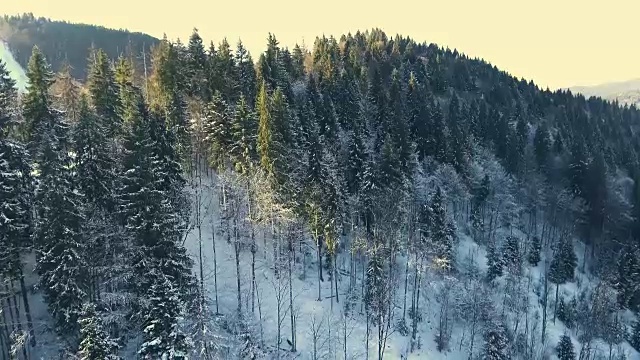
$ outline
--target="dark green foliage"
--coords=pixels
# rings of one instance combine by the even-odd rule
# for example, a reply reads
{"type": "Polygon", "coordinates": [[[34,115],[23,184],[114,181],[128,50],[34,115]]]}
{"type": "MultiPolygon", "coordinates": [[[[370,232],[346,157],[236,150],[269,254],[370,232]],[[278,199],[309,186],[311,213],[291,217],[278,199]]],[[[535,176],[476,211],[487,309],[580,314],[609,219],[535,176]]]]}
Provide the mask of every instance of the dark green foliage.
{"type": "Polygon", "coordinates": [[[2,202],[0,209],[0,267],[0,273],[4,278],[15,279],[20,274],[22,267],[20,255],[28,247],[32,228],[31,203],[32,180],[26,151],[21,143],[9,136],[15,131],[15,111],[13,104],[16,94],[14,87],[15,83],[9,76],[4,64],[0,59],[0,198],[2,202]]]}
{"type": "Polygon", "coordinates": [[[577,263],[577,258],[573,249],[573,246],[570,240],[562,240],[555,253],[549,269],[549,280],[555,284],[561,284],[572,281],[574,278],[574,273],[577,263]]]}
{"type": "Polygon", "coordinates": [[[531,239],[531,242],[528,257],[529,264],[533,266],[537,266],[540,261],[541,243],[539,237],[535,236],[531,239]]]}
{"type": "Polygon", "coordinates": [[[456,241],[454,225],[447,216],[442,192],[439,187],[432,199],[430,206],[431,212],[430,216],[431,224],[431,236],[433,243],[434,249],[433,249],[436,260],[437,266],[442,268],[447,271],[455,269],[455,249],[456,241]]]}
{"type": "Polygon", "coordinates": [[[87,75],[86,71],[89,67],[89,49],[94,46],[105,51],[109,58],[114,58],[124,53],[129,56],[142,59],[142,51],[146,52],[148,57],[150,47],[158,43],[159,39],[140,33],[134,33],[122,30],[109,29],[95,25],[77,24],[61,21],[56,21],[40,17],[36,17],[32,14],[24,14],[20,16],[5,16],[0,19],[0,26],[3,30],[1,37],[6,40],[15,58],[22,67],[26,68],[34,45],[38,47],[52,64],[52,69],[57,72],[61,70],[65,60],[71,64],[71,75],[78,79],[85,79],[87,75]]]}
{"type": "Polygon", "coordinates": [[[575,360],[576,357],[574,349],[573,344],[570,337],[565,334],[561,338],[556,348],[556,352],[559,360],[575,360]]]}
{"type": "Polygon", "coordinates": [[[113,160],[107,136],[109,132],[104,121],[105,118],[95,114],[90,108],[86,96],[81,96],[78,122],[73,130],[73,144],[76,155],[75,161],[79,179],[79,185],[88,202],[106,210],[113,210],[113,191],[114,183],[113,160]]]}
{"type": "Polygon", "coordinates": [[[40,52],[34,47],[34,54],[31,60],[27,75],[32,82],[28,89],[23,107],[23,115],[30,125],[29,132],[30,145],[34,152],[34,160],[38,173],[38,185],[35,201],[38,222],[35,242],[38,250],[37,270],[40,275],[40,284],[44,290],[44,296],[59,332],[73,334],[78,330],[77,323],[86,288],[86,264],[82,256],[84,245],[82,229],[84,200],[78,191],[77,176],[72,170],[72,162],[67,152],[68,148],[69,130],[60,113],[52,109],[48,92],[50,84],[48,70],[49,66],[40,52]]]}
{"type": "Polygon", "coordinates": [[[617,292],[617,300],[619,305],[623,308],[628,308],[633,310],[637,310],[640,303],[640,293],[637,288],[637,284],[640,284],[640,264],[637,251],[630,248],[623,252],[618,261],[618,271],[616,284],[617,292]]]}
{"type": "Polygon", "coordinates": [[[116,85],[114,72],[106,53],[101,49],[90,54],[90,65],[88,73],[87,86],[95,112],[100,117],[99,121],[102,129],[100,130],[107,139],[113,141],[122,135],[122,125],[117,113],[119,105],[118,90],[116,85]]]}
{"type": "Polygon", "coordinates": [[[640,320],[637,318],[634,322],[629,340],[630,345],[637,351],[640,351],[640,320]]]}
{"type": "Polygon", "coordinates": [[[575,297],[568,302],[565,302],[564,298],[560,299],[556,312],[556,315],[559,320],[562,321],[565,326],[570,329],[573,329],[576,323],[577,319],[577,301],[575,297]]]}
{"type": "Polygon", "coordinates": [[[503,268],[504,267],[502,258],[499,252],[493,244],[490,244],[487,249],[487,264],[488,268],[487,273],[487,280],[490,282],[503,275],[503,268]]]}
{"type": "Polygon", "coordinates": [[[46,59],[38,47],[34,47],[32,56],[27,69],[27,76],[29,83],[27,90],[22,102],[22,113],[24,120],[24,133],[23,135],[27,142],[28,148],[33,156],[39,156],[42,151],[43,135],[46,131],[54,122],[54,116],[51,106],[51,100],[48,93],[53,80],[53,74],[46,59]]]}
{"type": "Polygon", "coordinates": [[[522,264],[520,250],[520,239],[514,236],[508,236],[503,246],[502,250],[503,262],[504,266],[508,272],[516,276],[520,274],[522,268],[522,264]]]}

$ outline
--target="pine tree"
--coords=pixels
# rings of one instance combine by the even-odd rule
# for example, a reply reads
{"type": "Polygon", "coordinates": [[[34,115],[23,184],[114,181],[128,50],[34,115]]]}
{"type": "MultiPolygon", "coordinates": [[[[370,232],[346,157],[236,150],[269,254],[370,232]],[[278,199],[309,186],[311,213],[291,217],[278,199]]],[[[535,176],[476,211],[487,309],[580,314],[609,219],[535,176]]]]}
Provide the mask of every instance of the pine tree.
{"type": "Polygon", "coordinates": [[[556,348],[556,352],[559,360],[575,360],[576,356],[574,350],[573,344],[570,337],[568,335],[564,334],[561,338],[556,348]]]}
{"type": "Polygon", "coordinates": [[[122,135],[122,127],[121,118],[117,115],[117,110],[119,106],[118,91],[115,79],[115,75],[108,58],[106,52],[100,49],[91,56],[94,58],[89,61],[90,67],[88,71],[87,87],[89,92],[94,109],[99,118],[100,126],[105,133],[103,136],[112,141],[118,138],[122,135]]]}
{"type": "Polygon", "coordinates": [[[27,70],[28,85],[27,90],[22,102],[22,113],[24,118],[25,124],[24,134],[28,149],[32,156],[37,157],[43,151],[40,146],[43,142],[41,137],[45,132],[43,128],[51,125],[53,114],[49,92],[50,87],[53,81],[53,74],[44,56],[37,46],[34,46],[27,70]]]}
{"type": "Polygon", "coordinates": [[[175,149],[179,163],[190,163],[191,147],[186,116],[186,105],[180,90],[179,77],[179,61],[175,47],[165,39],[153,50],[152,58],[153,69],[149,80],[150,86],[149,93],[150,111],[157,117],[163,119],[168,133],[167,135],[175,140],[176,145],[175,149]]]}
{"type": "Polygon", "coordinates": [[[253,60],[250,53],[246,49],[241,41],[238,41],[235,57],[235,64],[237,68],[238,86],[238,90],[240,94],[244,95],[245,100],[250,108],[253,108],[256,97],[256,74],[253,60]]]}
{"type": "Polygon", "coordinates": [[[28,125],[28,136],[33,153],[37,172],[38,186],[35,201],[38,219],[36,237],[36,244],[38,249],[37,270],[40,275],[40,284],[44,290],[44,296],[59,332],[74,333],[77,329],[77,320],[85,293],[86,275],[85,271],[86,265],[82,256],[83,252],[82,213],[83,199],[78,191],[77,180],[68,151],[69,130],[60,113],[51,108],[51,101],[49,97],[50,77],[49,66],[36,46],[33,52],[27,73],[30,83],[23,105],[23,115],[28,125]]]}
{"type": "Polygon", "coordinates": [[[234,110],[233,118],[231,122],[231,144],[229,152],[235,169],[243,174],[247,171],[257,156],[255,148],[256,134],[257,130],[255,125],[257,124],[254,114],[246,100],[244,94],[241,94],[237,105],[234,110]]]}
{"type": "Polygon", "coordinates": [[[503,263],[502,258],[493,244],[489,244],[487,251],[487,264],[488,268],[487,273],[487,280],[490,282],[503,275],[503,263]]]}
{"type": "Polygon", "coordinates": [[[502,326],[498,325],[487,331],[484,336],[484,348],[482,354],[482,360],[506,360],[510,358],[507,352],[507,340],[502,326]]]}
{"type": "Polygon", "coordinates": [[[16,96],[15,83],[9,76],[4,63],[0,59],[0,199],[3,199],[0,208],[0,263],[0,273],[4,278],[11,279],[17,278],[21,272],[22,266],[20,255],[21,249],[27,248],[32,226],[30,198],[29,193],[31,189],[31,179],[27,153],[22,144],[9,136],[15,128],[14,120],[15,114],[12,108],[16,96]]]}
{"type": "MultiPolygon", "coordinates": [[[[577,264],[577,258],[573,249],[573,246],[570,240],[563,239],[556,250],[549,269],[549,280],[556,285],[555,306],[557,307],[559,288],[560,285],[573,280],[575,268],[577,264]]],[[[555,308],[554,310],[554,322],[555,320],[555,308]]]]}
{"type": "Polygon", "coordinates": [[[221,169],[225,167],[229,158],[229,152],[233,144],[232,129],[232,120],[229,108],[226,102],[223,98],[220,92],[216,91],[213,96],[211,103],[207,104],[205,111],[204,127],[205,137],[205,141],[209,147],[210,165],[216,169],[221,169]]]}
{"type": "Polygon", "coordinates": [[[453,166],[460,172],[463,172],[466,166],[468,155],[467,151],[468,145],[467,135],[463,127],[462,110],[462,105],[458,96],[454,93],[451,98],[449,105],[448,122],[448,127],[450,131],[450,142],[452,154],[450,154],[453,166]]]}
{"type": "Polygon", "coordinates": [[[186,78],[186,95],[193,97],[198,97],[204,101],[209,101],[210,97],[212,93],[211,84],[208,83],[205,74],[207,70],[207,58],[202,39],[199,34],[197,29],[194,29],[192,35],[190,36],[186,54],[186,62],[185,66],[186,78]]]}
{"type": "Polygon", "coordinates": [[[638,260],[638,253],[631,249],[626,249],[618,260],[618,273],[616,287],[618,291],[617,294],[617,300],[619,305],[623,308],[628,308],[633,310],[637,309],[637,302],[638,292],[636,289],[637,285],[640,284],[640,264],[638,260]]]}
{"type": "Polygon", "coordinates": [[[96,359],[113,360],[118,360],[121,358],[117,354],[117,343],[110,338],[108,333],[103,327],[102,320],[96,310],[95,304],[91,303],[87,303],[83,306],[79,321],[80,327],[80,343],[78,353],[79,360],[92,360],[96,359]]]}
{"type": "Polygon", "coordinates": [[[455,266],[455,253],[454,251],[455,233],[452,222],[447,218],[442,190],[438,188],[433,198],[430,206],[431,210],[431,236],[434,247],[434,253],[437,266],[447,271],[452,270],[455,266]]]}
{"type": "Polygon", "coordinates": [[[286,103],[283,94],[279,88],[275,90],[272,96],[268,95],[264,82],[258,96],[257,109],[259,118],[259,122],[257,142],[258,152],[262,168],[280,184],[284,183],[282,177],[286,174],[285,167],[285,153],[287,138],[287,131],[286,131],[288,112],[286,103]]]}
{"type": "Polygon", "coordinates": [[[79,184],[88,203],[109,211],[113,210],[113,201],[112,201],[114,186],[113,160],[112,155],[109,151],[108,141],[109,131],[104,126],[104,124],[96,114],[90,109],[87,97],[83,95],[80,100],[78,122],[73,131],[73,144],[76,155],[75,161],[79,180],[79,184]]]}
{"type": "Polygon", "coordinates": [[[147,298],[143,306],[143,313],[142,324],[144,340],[138,352],[144,360],[166,359],[179,359],[185,357],[189,346],[187,337],[181,330],[179,322],[184,305],[181,300],[180,291],[165,275],[154,270],[149,274],[152,281],[148,290],[147,298]]]}
{"type": "Polygon", "coordinates": [[[631,335],[630,339],[629,340],[630,345],[637,351],[640,351],[640,319],[638,318],[637,317],[633,324],[631,335]]]}
{"type": "Polygon", "coordinates": [[[535,236],[532,238],[531,245],[529,250],[528,259],[529,263],[533,266],[537,266],[540,261],[541,243],[539,237],[535,236]]]}
{"type": "Polygon", "coordinates": [[[521,263],[520,252],[519,239],[514,236],[508,236],[502,250],[503,258],[503,263],[506,268],[508,272],[514,275],[519,275],[521,271],[521,263]]]}

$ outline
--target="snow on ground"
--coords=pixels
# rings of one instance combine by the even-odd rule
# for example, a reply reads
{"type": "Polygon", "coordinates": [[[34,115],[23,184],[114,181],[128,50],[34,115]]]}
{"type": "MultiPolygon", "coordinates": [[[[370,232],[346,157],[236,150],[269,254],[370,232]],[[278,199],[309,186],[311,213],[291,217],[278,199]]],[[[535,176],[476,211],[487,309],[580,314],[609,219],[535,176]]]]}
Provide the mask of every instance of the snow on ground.
{"type": "Polygon", "coordinates": [[[11,77],[16,81],[16,86],[19,92],[23,92],[26,90],[27,82],[28,82],[25,71],[20,65],[14,58],[6,43],[0,40],[0,58],[6,65],[11,77]]]}
{"type": "MultiPolygon", "coordinates": [[[[298,262],[293,270],[293,291],[297,333],[297,353],[290,353],[287,341],[291,339],[290,320],[288,313],[288,288],[281,300],[282,319],[281,324],[281,359],[312,359],[314,344],[314,329],[318,335],[318,351],[320,359],[344,359],[344,337],[347,344],[347,359],[365,359],[366,323],[358,300],[350,318],[344,319],[342,313],[349,276],[341,276],[339,286],[340,303],[332,306],[330,283],[327,275],[321,286],[323,300],[318,302],[317,270],[313,249],[309,249],[306,269],[298,262]],[[327,326],[329,320],[333,326],[327,326]]],[[[437,351],[434,339],[437,332],[439,304],[434,294],[436,288],[447,285],[427,274],[420,307],[425,313],[419,327],[421,348],[408,355],[409,337],[393,331],[386,344],[384,359],[444,359],[465,360],[469,357],[467,345],[460,345],[463,338],[468,335],[461,325],[455,325],[449,345],[450,351],[442,353],[437,351]]],[[[263,232],[257,230],[256,279],[260,301],[255,304],[254,319],[251,327],[255,342],[260,342],[260,329],[258,318],[262,316],[262,331],[265,347],[271,350],[275,348],[277,333],[277,283],[272,266],[272,251],[264,251],[263,232]]],[[[200,237],[197,228],[192,228],[186,239],[185,246],[195,261],[194,272],[199,275],[199,237],[202,241],[203,269],[210,310],[215,311],[213,244],[212,224],[220,227],[217,190],[208,179],[203,187],[202,215],[203,219],[200,237]]],[[[219,311],[226,318],[232,320],[237,312],[236,271],[233,245],[216,231],[216,250],[219,311]]],[[[51,320],[40,291],[30,292],[30,303],[38,345],[34,348],[28,347],[31,359],[53,359],[61,346],[51,327],[51,320]]],[[[472,264],[484,274],[486,270],[486,252],[484,247],[477,244],[468,236],[461,232],[458,253],[459,262],[472,264]]],[[[554,355],[554,348],[566,329],[560,321],[553,322],[553,306],[555,286],[551,284],[549,297],[550,309],[548,313],[547,340],[539,355],[554,355]]],[[[251,253],[246,249],[241,252],[240,267],[243,312],[251,315],[251,253]]],[[[524,279],[531,277],[528,298],[531,313],[542,310],[537,293],[543,278],[543,259],[537,267],[526,267],[524,279]]],[[[583,248],[581,243],[576,241],[575,249],[579,259],[576,282],[560,285],[560,294],[568,299],[579,292],[577,284],[593,287],[597,281],[580,272],[583,248]]],[[[25,271],[27,287],[33,289],[37,279],[33,267],[33,255],[25,259],[27,265],[25,271]]],[[[503,290],[506,281],[503,276],[498,282],[499,289],[493,289],[494,304],[501,310],[503,290]]],[[[377,358],[377,330],[372,326],[369,344],[369,359],[377,358]]],[[[623,342],[617,350],[626,353],[629,360],[640,358],[627,342],[623,342]]],[[[395,313],[402,315],[403,281],[399,281],[395,313]]],[[[338,260],[339,272],[348,275],[349,268],[348,256],[343,254],[338,260]]],[[[598,339],[594,344],[599,354],[606,358],[608,354],[608,346],[598,339]]],[[[230,340],[223,340],[232,350],[240,346],[240,342],[229,333],[230,340]]],[[[574,333],[570,331],[576,353],[580,351],[580,345],[574,333]]],[[[476,351],[482,348],[482,336],[478,335],[475,342],[476,351]]],[[[22,302],[18,301],[23,324],[26,324],[22,302]]],[[[136,344],[131,342],[124,353],[132,354],[136,344]]],[[[400,268],[404,275],[404,259],[398,258],[400,268]]],[[[265,355],[263,359],[276,358],[275,353],[265,355]]],[[[524,234],[515,230],[514,235],[524,238],[524,234]]],[[[282,280],[286,288],[288,278],[283,275],[282,280]]],[[[363,271],[358,268],[358,278],[363,271]]]]}
{"type": "MultiPolygon", "coordinates": [[[[318,301],[317,271],[314,252],[310,252],[307,262],[307,270],[303,269],[301,261],[295,265],[293,282],[297,335],[297,352],[293,354],[283,350],[280,358],[312,359],[314,341],[313,330],[318,328],[317,324],[323,321],[321,332],[322,353],[329,358],[344,359],[344,332],[346,328],[347,359],[365,359],[366,323],[358,302],[352,317],[343,322],[342,311],[349,280],[348,276],[342,276],[339,286],[340,304],[332,304],[332,300],[326,297],[331,293],[327,276],[321,286],[323,301],[318,301]],[[330,317],[333,325],[329,328],[326,324],[330,317]]],[[[431,289],[440,286],[435,279],[424,279],[431,282],[421,301],[421,308],[426,312],[424,321],[420,323],[421,349],[408,354],[409,338],[393,330],[386,344],[384,359],[468,359],[467,346],[460,346],[460,341],[465,335],[460,326],[455,325],[450,342],[450,351],[443,353],[437,352],[434,340],[437,330],[439,305],[431,289]]],[[[277,334],[277,286],[272,267],[271,251],[264,252],[262,232],[257,232],[256,275],[262,310],[264,342],[267,348],[275,349],[277,334]]],[[[219,306],[220,313],[233,316],[237,310],[236,271],[233,245],[216,233],[217,274],[219,306]]],[[[210,299],[214,299],[214,282],[213,249],[211,223],[219,227],[217,194],[214,187],[210,185],[204,192],[202,240],[203,244],[203,263],[206,287],[210,299]]],[[[566,330],[560,321],[553,322],[554,285],[550,283],[547,334],[546,344],[539,350],[540,354],[553,355],[556,344],[566,330]]],[[[483,274],[486,270],[486,251],[468,236],[460,232],[460,243],[458,249],[458,258],[473,262],[483,274]]],[[[240,256],[240,273],[244,314],[251,313],[251,253],[245,249],[240,256]]],[[[542,309],[535,291],[540,288],[543,276],[543,259],[537,267],[526,267],[524,279],[530,276],[528,299],[531,314],[542,309]]],[[[198,233],[195,229],[188,236],[185,245],[196,261],[195,268],[198,273],[198,233]]],[[[291,339],[290,320],[288,313],[283,318],[281,326],[281,349],[290,349],[286,339],[291,339]]],[[[560,285],[560,294],[568,299],[578,292],[577,282],[560,285]]],[[[372,327],[369,343],[369,357],[377,358],[376,329],[372,327]]],[[[580,260],[576,277],[581,284],[594,285],[594,281],[579,271],[582,258],[578,256],[580,260]]],[[[342,274],[349,274],[348,255],[342,254],[338,262],[342,274]]],[[[635,359],[638,354],[625,342],[617,349],[626,353],[628,359],[635,359]]],[[[398,296],[396,314],[402,312],[403,281],[399,281],[398,296]]],[[[608,355],[608,346],[601,341],[596,341],[594,345],[602,356],[608,355]]],[[[501,309],[503,290],[496,289],[493,302],[501,309]]],[[[283,311],[288,311],[288,289],[281,307],[283,311]]],[[[581,349],[574,333],[569,332],[573,339],[576,353],[581,349]]],[[[481,349],[483,341],[480,334],[476,339],[476,349],[481,349]]],[[[581,243],[576,241],[576,254],[582,254],[581,243]]],[[[404,272],[404,260],[399,259],[400,269],[404,272]]],[[[513,235],[526,238],[521,232],[515,231],[513,235]]],[[[498,286],[504,286],[506,280],[502,277],[498,286]]],[[[255,318],[259,318],[258,307],[256,303],[255,318]]],[[[254,336],[260,336],[257,329],[254,336]]],[[[524,322],[524,314],[519,320],[524,322]]],[[[273,354],[266,358],[276,358],[273,354]]],[[[210,306],[215,307],[213,301],[210,306]]]]}

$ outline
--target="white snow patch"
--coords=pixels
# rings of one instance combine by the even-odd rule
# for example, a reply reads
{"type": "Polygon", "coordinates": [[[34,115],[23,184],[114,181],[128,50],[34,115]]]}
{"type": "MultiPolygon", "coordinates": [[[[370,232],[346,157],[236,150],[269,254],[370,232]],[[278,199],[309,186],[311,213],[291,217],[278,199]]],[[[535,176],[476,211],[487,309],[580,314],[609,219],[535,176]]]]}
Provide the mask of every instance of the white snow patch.
{"type": "Polygon", "coordinates": [[[16,80],[16,86],[19,92],[25,92],[27,87],[28,81],[25,71],[15,59],[13,56],[6,43],[0,40],[0,59],[5,63],[8,70],[12,79],[16,80]]]}

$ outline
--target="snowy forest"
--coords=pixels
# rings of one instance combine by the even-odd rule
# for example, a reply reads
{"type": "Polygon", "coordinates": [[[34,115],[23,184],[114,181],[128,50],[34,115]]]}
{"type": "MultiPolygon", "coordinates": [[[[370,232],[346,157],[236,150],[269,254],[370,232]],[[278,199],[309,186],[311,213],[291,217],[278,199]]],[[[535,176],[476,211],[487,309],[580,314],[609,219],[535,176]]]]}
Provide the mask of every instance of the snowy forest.
{"type": "Polygon", "coordinates": [[[635,107],[539,87],[456,51],[375,29],[339,37],[317,37],[312,46],[282,47],[274,34],[268,34],[265,51],[254,58],[239,41],[204,44],[196,28],[187,43],[162,39],[140,57],[127,53],[112,58],[101,47],[90,47],[83,79],[69,62],[54,74],[46,52],[34,45],[26,71],[26,92],[18,93],[13,79],[0,60],[0,360],[55,359],[297,359],[615,360],[638,359],[640,347],[640,250],[640,205],[639,138],[640,112],[635,107]]]}

